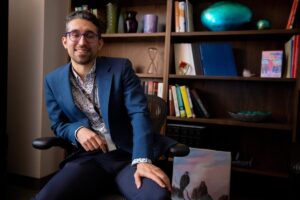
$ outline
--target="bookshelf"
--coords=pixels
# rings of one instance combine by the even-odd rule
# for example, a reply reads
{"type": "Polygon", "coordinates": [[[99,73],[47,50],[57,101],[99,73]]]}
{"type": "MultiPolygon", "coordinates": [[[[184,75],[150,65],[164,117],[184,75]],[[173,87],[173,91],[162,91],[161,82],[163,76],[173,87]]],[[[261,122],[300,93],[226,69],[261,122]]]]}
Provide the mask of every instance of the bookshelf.
{"type": "MultiPolygon", "coordinates": [[[[293,35],[300,34],[300,24],[295,17],[294,29],[286,29],[287,24],[293,0],[265,0],[261,1],[243,0],[237,1],[251,8],[253,15],[251,22],[241,30],[215,32],[209,31],[202,26],[199,15],[205,8],[218,1],[212,0],[199,1],[191,0],[193,7],[194,32],[175,32],[174,0],[169,0],[130,0],[126,1],[119,1],[119,7],[121,11],[132,10],[137,11],[137,19],[139,23],[138,33],[123,33],[103,34],[105,46],[99,54],[109,56],[126,57],[130,59],[137,74],[142,80],[154,80],[164,83],[163,92],[163,98],[168,101],[168,86],[177,84],[197,88],[207,103],[208,109],[212,116],[208,118],[180,118],[168,115],[167,123],[195,125],[205,126],[217,142],[225,138],[227,144],[212,144],[212,147],[224,150],[241,152],[253,156],[253,165],[247,168],[239,167],[233,167],[233,171],[275,177],[288,177],[288,157],[290,144],[297,141],[299,114],[299,89],[300,83],[299,78],[259,78],[260,73],[261,51],[266,50],[284,50],[284,45],[293,35]],[[233,47],[238,76],[231,77],[209,76],[198,75],[194,76],[175,75],[174,50],[174,43],[206,42],[210,43],[221,42],[229,42],[233,47]],[[245,109],[250,110],[267,110],[273,113],[271,119],[265,122],[243,122],[234,120],[228,115],[228,111],[236,111],[245,109]],[[159,19],[159,33],[141,33],[142,16],[148,13],[155,13],[159,19]],[[147,74],[147,68],[150,62],[147,50],[150,46],[158,49],[158,56],[157,60],[158,74],[147,74]],[[256,30],[255,23],[260,19],[268,19],[271,23],[271,29],[265,30],[256,30]],[[246,78],[241,75],[244,68],[248,69],[257,76],[246,78]]],[[[90,0],[84,2],[91,7],[100,8],[105,8],[105,1],[90,0]]],[[[81,0],[71,0],[71,9],[82,4],[81,0]]],[[[286,66],[283,61],[283,72],[286,66]]]]}

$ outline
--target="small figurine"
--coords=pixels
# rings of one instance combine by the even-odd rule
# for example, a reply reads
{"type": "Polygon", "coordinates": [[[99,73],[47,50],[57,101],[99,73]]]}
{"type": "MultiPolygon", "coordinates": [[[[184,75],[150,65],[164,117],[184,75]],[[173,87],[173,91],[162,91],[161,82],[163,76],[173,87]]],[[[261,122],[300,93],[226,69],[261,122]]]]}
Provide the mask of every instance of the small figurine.
{"type": "Polygon", "coordinates": [[[271,28],[271,24],[269,20],[265,19],[261,19],[257,21],[256,25],[258,30],[269,29],[271,28]]]}
{"type": "Polygon", "coordinates": [[[251,71],[247,69],[244,69],[242,74],[244,78],[245,77],[252,77],[256,75],[252,73],[251,72],[251,71]]]}

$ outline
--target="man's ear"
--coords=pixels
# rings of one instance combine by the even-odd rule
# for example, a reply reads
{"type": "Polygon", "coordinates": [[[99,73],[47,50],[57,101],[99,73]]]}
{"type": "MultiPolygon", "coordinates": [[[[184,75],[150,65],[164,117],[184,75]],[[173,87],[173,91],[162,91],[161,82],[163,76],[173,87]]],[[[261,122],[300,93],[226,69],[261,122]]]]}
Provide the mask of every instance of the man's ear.
{"type": "Polygon", "coordinates": [[[99,52],[102,48],[104,44],[104,42],[102,38],[99,40],[98,41],[98,50],[99,52]]]}
{"type": "Polygon", "coordinates": [[[67,49],[67,45],[66,47],[67,43],[67,39],[64,35],[61,39],[63,45],[65,49],[67,49]]]}

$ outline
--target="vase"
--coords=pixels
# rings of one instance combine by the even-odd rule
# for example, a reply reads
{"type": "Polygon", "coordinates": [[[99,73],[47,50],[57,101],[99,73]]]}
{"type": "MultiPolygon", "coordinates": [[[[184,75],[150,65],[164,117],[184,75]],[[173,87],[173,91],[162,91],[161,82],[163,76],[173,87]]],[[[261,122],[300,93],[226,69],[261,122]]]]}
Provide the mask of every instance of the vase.
{"type": "Polygon", "coordinates": [[[124,23],[124,32],[127,33],[136,33],[137,31],[138,25],[138,21],[136,20],[136,16],[137,12],[133,11],[127,11],[126,13],[126,17],[124,23]]]}
{"type": "Polygon", "coordinates": [[[106,33],[116,33],[117,31],[118,10],[118,5],[115,3],[111,3],[111,2],[107,4],[106,7],[107,22],[106,33]]]}

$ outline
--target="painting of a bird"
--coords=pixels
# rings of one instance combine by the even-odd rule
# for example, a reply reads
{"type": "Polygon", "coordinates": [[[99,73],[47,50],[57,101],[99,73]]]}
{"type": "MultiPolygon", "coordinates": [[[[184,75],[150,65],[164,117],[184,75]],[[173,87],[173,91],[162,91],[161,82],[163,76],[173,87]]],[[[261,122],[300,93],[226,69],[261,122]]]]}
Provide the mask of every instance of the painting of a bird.
{"type": "Polygon", "coordinates": [[[185,189],[188,185],[190,182],[189,172],[187,171],[181,176],[180,181],[180,185],[179,183],[180,188],[179,188],[180,190],[179,197],[183,197],[183,193],[185,189]]]}

